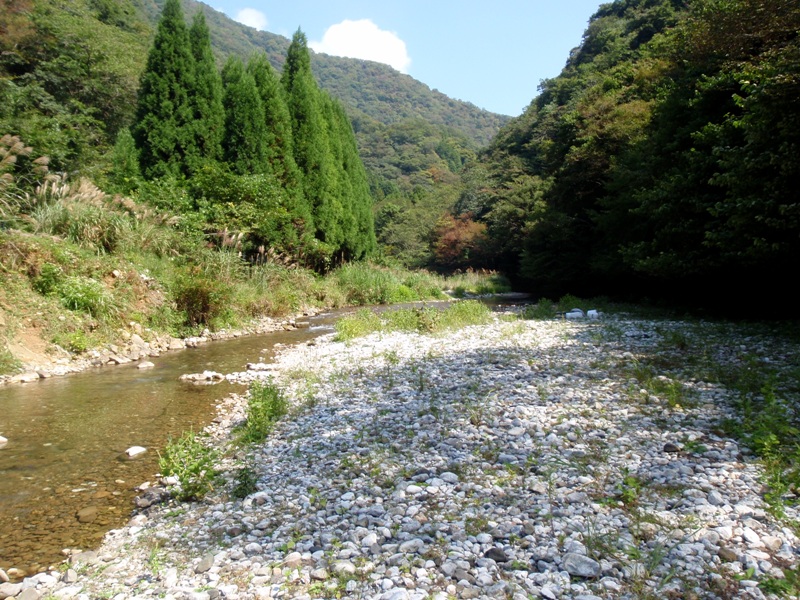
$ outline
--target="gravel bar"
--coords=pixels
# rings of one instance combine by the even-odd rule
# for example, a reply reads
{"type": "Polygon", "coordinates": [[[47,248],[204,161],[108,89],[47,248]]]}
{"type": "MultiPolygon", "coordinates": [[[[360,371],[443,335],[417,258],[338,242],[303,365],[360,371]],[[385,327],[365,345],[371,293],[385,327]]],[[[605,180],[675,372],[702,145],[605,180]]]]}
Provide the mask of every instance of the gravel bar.
{"type": "MultiPolygon", "coordinates": [[[[709,368],[745,369],[756,361],[776,370],[795,368],[800,349],[791,342],[740,325],[607,316],[595,321],[527,321],[500,314],[490,324],[442,334],[382,333],[343,343],[328,336],[299,347],[286,348],[272,364],[251,364],[246,372],[225,375],[240,381],[270,378],[286,391],[293,409],[262,445],[227,453],[220,466],[227,481],[201,502],[154,504],[137,512],[127,527],[109,532],[101,549],[72,554],[69,569],[0,585],[0,595],[35,598],[169,598],[193,600],[285,598],[366,598],[376,600],[471,598],[557,599],[636,598],[769,598],[768,586],[797,564],[800,545],[790,525],[798,516],[790,505],[779,520],[764,501],[763,469],[749,451],[721,431],[722,420],[737,417],[732,405],[737,393],[711,381],[709,368]],[[257,492],[239,501],[230,496],[235,472],[244,462],[257,475],[257,492]],[[642,365],[662,365],[648,385],[642,384],[642,365]]],[[[219,415],[209,431],[215,443],[225,447],[246,412],[246,396],[232,395],[219,402],[219,415]]]]}

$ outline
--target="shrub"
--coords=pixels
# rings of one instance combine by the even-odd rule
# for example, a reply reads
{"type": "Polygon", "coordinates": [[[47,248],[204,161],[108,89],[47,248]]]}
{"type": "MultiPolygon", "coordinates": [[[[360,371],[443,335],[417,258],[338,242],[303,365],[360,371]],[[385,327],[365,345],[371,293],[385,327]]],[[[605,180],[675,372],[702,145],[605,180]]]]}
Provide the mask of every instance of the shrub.
{"type": "Polygon", "coordinates": [[[221,281],[200,275],[195,276],[185,275],[178,278],[174,285],[173,294],[177,309],[184,314],[185,325],[192,327],[200,325],[209,325],[229,308],[229,302],[231,293],[229,287],[221,281]]]}
{"type": "Polygon", "coordinates": [[[545,298],[540,300],[535,304],[525,306],[522,312],[522,318],[527,319],[550,319],[555,318],[557,314],[556,305],[548,299],[545,298]]]}
{"type": "Polygon", "coordinates": [[[235,476],[235,484],[231,493],[234,498],[243,499],[252,494],[258,491],[257,484],[258,479],[254,468],[250,463],[238,469],[235,476]]]}
{"type": "Polygon", "coordinates": [[[0,374],[14,374],[20,371],[22,367],[22,365],[20,361],[14,357],[7,347],[5,342],[0,341],[0,374]]]}
{"type": "Polygon", "coordinates": [[[58,286],[62,280],[64,275],[63,271],[60,266],[52,263],[44,263],[40,268],[37,276],[33,279],[32,284],[35,290],[44,295],[48,295],[55,292],[58,286]]]}
{"type": "Polygon", "coordinates": [[[70,310],[83,311],[88,313],[95,317],[101,316],[110,313],[113,308],[113,299],[101,282],[83,276],[66,276],[56,287],[55,292],[60,298],[63,305],[70,310]]]}
{"type": "Polygon", "coordinates": [[[354,314],[343,317],[336,323],[336,340],[344,341],[379,331],[416,331],[424,333],[430,333],[485,323],[490,319],[491,311],[487,306],[477,301],[462,301],[452,304],[443,310],[429,307],[389,310],[379,316],[369,309],[362,309],[354,314]]]}
{"type": "Polygon", "coordinates": [[[218,456],[216,451],[202,442],[199,435],[191,431],[185,432],[177,441],[170,438],[163,454],[159,453],[159,466],[162,476],[175,476],[178,480],[178,487],[173,490],[173,495],[179,500],[199,500],[213,490],[216,477],[214,464],[218,456]]]}
{"type": "Polygon", "coordinates": [[[240,440],[244,443],[257,443],[263,441],[269,434],[276,422],[288,412],[288,404],[285,396],[277,386],[270,382],[262,382],[256,381],[250,386],[246,421],[240,432],[240,440]]]}
{"type": "Polygon", "coordinates": [[[335,323],[336,334],[335,339],[338,341],[345,341],[370,334],[382,328],[382,322],[379,316],[369,309],[360,309],[355,313],[343,316],[335,323]]]}

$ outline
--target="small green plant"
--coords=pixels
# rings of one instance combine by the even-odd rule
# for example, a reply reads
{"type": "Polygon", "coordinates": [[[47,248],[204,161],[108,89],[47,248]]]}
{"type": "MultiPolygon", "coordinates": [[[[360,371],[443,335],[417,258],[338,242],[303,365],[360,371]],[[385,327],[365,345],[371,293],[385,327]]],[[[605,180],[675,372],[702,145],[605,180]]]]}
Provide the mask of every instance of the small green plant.
{"type": "Polygon", "coordinates": [[[475,536],[485,531],[488,527],[488,518],[481,516],[473,516],[465,518],[465,532],[471,536],[475,536]]]}
{"type": "Polygon", "coordinates": [[[173,476],[177,478],[178,485],[172,494],[180,501],[201,499],[215,488],[216,473],[214,466],[219,453],[202,441],[201,436],[190,430],[176,440],[170,438],[163,454],[159,452],[159,468],[163,476],[173,476]]]}
{"type": "Polygon", "coordinates": [[[631,508],[637,506],[644,484],[637,476],[630,474],[625,468],[623,471],[623,477],[617,488],[618,497],[626,507],[631,508]]]}
{"type": "Polygon", "coordinates": [[[257,483],[258,481],[257,473],[252,465],[248,464],[238,469],[235,476],[235,484],[231,493],[234,498],[243,499],[258,491],[257,483]]]}
{"type": "Polygon", "coordinates": [[[521,314],[521,318],[530,320],[533,319],[540,320],[551,319],[555,317],[557,313],[556,307],[554,303],[547,299],[541,299],[536,304],[526,305],[521,314]]]}
{"type": "Polygon", "coordinates": [[[246,421],[240,431],[240,441],[246,444],[251,444],[263,441],[270,433],[276,421],[288,413],[288,402],[282,391],[272,382],[262,382],[256,381],[250,386],[246,421]]]}
{"type": "Polygon", "coordinates": [[[32,286],[41,294],[46,295],[54,293],[64,276],[62,268],[58,265],[51,263],[44,263],[40,268],[39,273],[32,281],[32,286]]]}
{"type": "Polygon", "coordinates": [[[770,575],[763,576],[759,581],[758,586],[760,590],[766,594],[775,594],[781,597],[792,596],[797,596],[800,591],[800,575],[796,569],[783,569],[783,578],[770,575]]]}
{"type": "Polygon", "coordinates": [[[0,342],[0,374],[13,374],[19,372],[22,368],[22,363],[17,359],[13,355],[7,347],[4,342],[0,342]]]}

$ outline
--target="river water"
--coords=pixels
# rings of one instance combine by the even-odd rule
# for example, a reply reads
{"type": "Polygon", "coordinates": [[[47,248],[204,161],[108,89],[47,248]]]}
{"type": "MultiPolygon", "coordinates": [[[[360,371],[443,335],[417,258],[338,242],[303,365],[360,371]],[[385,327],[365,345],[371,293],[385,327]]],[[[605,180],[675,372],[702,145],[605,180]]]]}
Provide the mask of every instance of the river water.
{"type": "Polygon", "coordinates": [[[0,386],[0,433],[10,441],[0,452],[0,569],[14,568],[31,575],[63,560],[65,548],[96,548],[107,530],[124,525],[131,517],[135,487],[146,481],[153,481],[158,469],[158,451],[172,438],[191,428],[199,431],[214,418],[216,401],[242,387],[225,382],[215,385],[200,385],[179,381],[182,374],[213,370],[224,373],[244,370],[247,362],[268,361],[277,344],[297,344],[332,330],[335,313],[309,318],[310,327],[219,341],[149,359],[156,364],[152,369],[138,370],[135,364],[98,369],[23,385],[0,386]],[[78,522],[77,511],[89,507],[97,508],[97,518],[89,523],[78,522]],[[137,444],[149,450],[134,461],[126,458],[124,450],[137,444]]]}

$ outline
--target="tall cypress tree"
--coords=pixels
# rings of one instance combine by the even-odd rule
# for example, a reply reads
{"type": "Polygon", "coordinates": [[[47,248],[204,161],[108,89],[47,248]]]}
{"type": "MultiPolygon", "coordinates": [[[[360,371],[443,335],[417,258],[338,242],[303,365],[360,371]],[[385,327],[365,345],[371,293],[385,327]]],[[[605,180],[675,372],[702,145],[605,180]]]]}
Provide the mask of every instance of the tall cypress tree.
{"type": "Polygon", "coordinates": [[[330,153],[327,128],[322,109],[319,89],[312,75],[306,37],[298,28],[289,47],[281,79],[287,95],[287,102],[291,118],[295,160],[303,175],[303,190],[312,212],[317,238],[324,242],[336,238],[336,220],[328,205],[332,197],[332,190],[335,186],[334,168],[330,153]]]}
{"type": "Polygon", "coordinates": [[[196,168],[205,160],[219,160],[222,156],[222,140],[224,129],[224,110],[222,102],[222,83],[211,48],[210,34],[203,12],[199,10],[195,15],[189,34],[192,54],[195,62],[195,69],[194,87],[191,94],[193,110],[194,144],[198,155],[190,157],[190,168],[196,168]]]}
{"type": "Polygon", "coordinates": [[[267,136],[263,105],[252,75],[246,71],[242,62],[238,57],[230,56],[222,71],[223,91],[223,104],[225,111],[225,131],[223,139],[223,151],[225,159],[233,171],[241,175],[270,173],[270,165],[267,159],[267,136]]]}
{"type": "Polygon", "coordinates": [[[136,116],[132,132],[140,153],[140,164],[143,175],[149,179],[170,175],[175,176],[187,173],[187,157],[196,155],[193,121],[193,109],[189,91],[195,90],[195,67],[187,30],[179,0],[166,0],[153,45],[149,53],[146,68],[141,77],[136,116]]]}
{"type": "Polygon", "coordinates": [[[294,159],[291,126],[291,120],[284,92],[278,77],[264,52],[260,52],[251,56],[246,69],[254,78],[264,109],[264,118],[267,132],[266,137],[268,158],[273,172],[280,181],[289,188],[294,188],[300,185],[300,174],[294,159]]]}
{"type": "Polygon", "coordinates": [[[346,210],[342,222],[343,234],[345,242],[345,250],[349,258],[362,258],[373,253],[377,247],[374,229],[373,203],[366,172],[358,150],[355,134],[350,121],[341,102],[332,100],[332,113],[341,147],[341,178],[344,182],[344,192],[349,197],[342,199],[346,210]]]}
{"type": "Polygon", "coordinates": [[[263,105],[266,130],[267,159],[272,173],[284,187],[285,208],[295,222],[298,236],[302,237],[304,233],[314,234],[311,228],[312,219],[310,207],[304,200],[302,184],[302,175],[294,159],[291,119],[286,101],[286,95],[278,77],[264,52],[252,55],[247,66],[247,71],[253,76],[263,105]]]}

